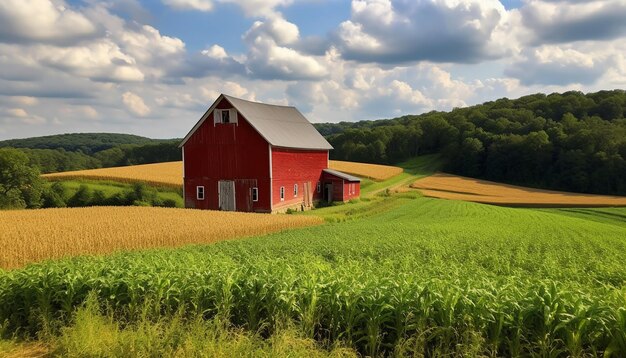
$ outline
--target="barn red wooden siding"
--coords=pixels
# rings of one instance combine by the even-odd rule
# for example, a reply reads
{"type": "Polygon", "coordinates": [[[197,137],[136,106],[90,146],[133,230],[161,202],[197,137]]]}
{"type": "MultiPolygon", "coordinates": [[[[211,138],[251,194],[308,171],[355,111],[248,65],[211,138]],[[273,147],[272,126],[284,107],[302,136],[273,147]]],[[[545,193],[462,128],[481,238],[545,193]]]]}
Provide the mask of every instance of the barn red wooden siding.
{"type": "Polygon", "coordinates": [[[327,150],[302,150],[272,147],[272,189],[273,206],[274,210],[279,210],[283,207],[290,207],[304,202],[304,187],[308,181],[310,183],[314,201],[319,200],[322,194],[316,191],[317,183],[321,181],[322,170],[328,167],[328,154],[327,150]],[[285,191],[284,200],[280,198],[280,187],[284,187],[285,191]],[[298,184],[298,193],[294,196],[294,185],[298,184]]]}
{"type": "MultiPolygon", "coordinates": [[[[311,127],[305,128],[303,136],[312,147],[326,149],[300,149],[270,145],[276,141],[289,144],[298,143],[298,138],[281,137],[277,140],[275,134],[283,129],[279,121],[272,124],[277,127],[267,129],[268,122],[257,122],[263,115],[251,110],[249,102],[221,95],[214,109],[230,109],[234,107],[227,97],[247,109],[247,115],[251,116],[255,125],[267,126],[260,133],[238,109],[237,123],[214,123],[212,111],[206,113],[207,117],[186,136],[182,144],[184,167],[184,185],[185,207],[192,208],[218,210],[231,208],[234,200],[234,210],[241,211],[268,212],[283,211],[289,208],[299,209],[307,207],[307,203],[323,200],[346,201],[356,198],[360,195],[359,179],[334,171],[334,175],[324,171],[328,166],[328,149],[330,145],[320,136],[321,141],[315,141],[315,136],[320,135],[311,127]],[[220,208],[220,181],[229,182],[222,189],[222,199],[231,198],[220,208]],[[198,199],[196,191],[198,186],[204,187],[204,199],[198,199]],[[253,188],[258,188],[258,201],[253,201],[253,188]],[[263,136],[274,134],[274,142],[268,142],[263,136]],[[281,200],[281,187],[285,192],[281,200]],[[357,179],[352,181],[345,178],[357,179]],[[234,189],[234,195],[230,195],[234,189]]],[[[278,106],[276,110],[283,111],[283,120],[289,120],[294,117],[284,115],[285,108],[295,114],[294,121],[310,125],[303,116],[292,107],[282,107],[278,106]]],[[[267,116],[267,107],[259,107],[262,112],[267,116]]]]}
{"type": "MultiPolygon", "coordinates": [[[[271,212],[270,196],[269,145],[248,122],[243,116],[239,114],[238,123],[214,124],[212,115],[195,131],[183,147],[184,155],[184,176],[185,206],[193,208],[218,210],[218,180],[235,180],[236,210],[241,211],[271,212]],[[254,179],[259,191],[258,202],[251,202],[251,188],[254,179]],[[196,186],[205,186],[205,200],[196,200],[196,186]]],[[[222,109],[233,108],[225,98],[215,108],[222,109]]]]}

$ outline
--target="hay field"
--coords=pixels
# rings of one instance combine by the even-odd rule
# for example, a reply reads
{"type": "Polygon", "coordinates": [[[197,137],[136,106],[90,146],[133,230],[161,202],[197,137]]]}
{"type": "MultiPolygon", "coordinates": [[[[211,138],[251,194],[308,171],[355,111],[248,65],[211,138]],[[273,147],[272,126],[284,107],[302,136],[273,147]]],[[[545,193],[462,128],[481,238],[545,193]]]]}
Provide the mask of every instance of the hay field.
{"type": "Polygon", "coordinates": [[[402,173],[403,169],[399,167],[383,165],[363,163],[331,160],[329,162],[329,167],[332,169],[362,177],[370,178],[379,181],[386,180],[402,173]]]}
{"type": "MultiPolygon", "coordinates": [[[[171,187],[181,187],[183,183],[182,180],[182,161],[170,162],[118,167],[62,172],[42,175],[44,178],[52,180],[88,179],[101,180],[111,180],[125,182],[144,182],[153,185],[171,187]]],[[[402,168],[390,166],[351,162],[339,161],[330,161],[329,166],[333,169],[363,177],[371,178],[375,180],[385,180],[403,172],[402,168]]]]}
{"type": "Polygon", "coordinates": [[[182,176],[183,176],[182,164],[181,160],[176,162],[169,162],[117,167],[83,170],[46,174],[43,175],[44,178],[52,180],[88,179],[101,180],[109,180],[125,182],[142,182],[157,186],[173,187],[178,188],[182,186],[183,182],[182,176]]]}
{"type": "Polygon", "coordinates": [[[0,268],[7,269],[19,267],[31,262],[81,255],[107,254],[115,251],[179,246],[189,244],[203,244],[241,237],[266,234],[292,228],[321,224],[323,219],[311,216],[275,215],[149,207],[91,207],[87,208],[71,208],[5,211],[0,214],[0,268]]]}
{"type": "Polygon", "coordinates": [[[419,189],[425,196],[446,199],[459,200],[491,204],[511,206],[544,207],[592,207],[615,206],[626,206],[626,197],[583,194],[536,189],[511,185],[441,173],[418,180],[411,185],[412,188],[419,189]]]}

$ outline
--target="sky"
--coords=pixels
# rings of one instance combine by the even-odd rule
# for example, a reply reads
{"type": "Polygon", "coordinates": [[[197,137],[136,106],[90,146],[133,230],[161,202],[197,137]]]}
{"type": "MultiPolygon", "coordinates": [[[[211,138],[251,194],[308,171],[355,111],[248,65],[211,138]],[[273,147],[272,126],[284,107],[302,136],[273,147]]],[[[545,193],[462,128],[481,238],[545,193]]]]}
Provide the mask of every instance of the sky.
{"type": "Polygon", "coordinates": [[[1,0],[0,5],[0,139],[19,138],[62,133],[91,132],[129,133],[155,138],[182,138],[221,93],[255,101],[295,106],[312,122],[335,122],[385,118],[472,105],[503,97],[515,98],[537,92],[549,93],[573,90],[586,92],[626,87],[626,0],[230,0],[1,0]]]}

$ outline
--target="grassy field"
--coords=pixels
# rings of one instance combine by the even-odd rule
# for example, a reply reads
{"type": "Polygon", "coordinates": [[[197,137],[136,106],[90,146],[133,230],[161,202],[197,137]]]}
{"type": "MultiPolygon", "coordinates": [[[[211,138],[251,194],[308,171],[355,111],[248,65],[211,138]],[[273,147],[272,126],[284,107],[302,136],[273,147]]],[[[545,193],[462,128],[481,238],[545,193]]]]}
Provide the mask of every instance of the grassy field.
{"type": "MultiPolygon", "coordinates": [[[[415,191],[394,193],[377,187],[355,203],[314,210],[300,215],[316,214],[333,220],[327,224],[240,240],[174,249],[162,249],[100,257],[84,257],[32,265],[22,269],[0,272],[0,321],[4,321],[4,337],[19,331],[21,337],[49,332],[51,343],[66,355],[85,350],[102,338],[73,338],[67,333],[79,331],[83,304],[89,295],[96,303],[89,321],[96,327],[110,321],[125,338],[114,339],[107,345],[129,355],[131,343],[123,343],[154,332],[153,342],[163,343],[169,353],[185,348],[186,339],[168,339],[171,335],[184,337],[193,322],[216,322],[227,332],[246,332],[243,337],[281,338],[286,326],[296,331],[296,338],[315,343],[311,355],[342,354],[432,356],[594,356],[619,357],[626,356],[626,265],[622,264],[626,251],[626,208],[588,209],[534,209],[501,207],[468,202],[423,198],[415,191]],[[336,346],[354,349],[336,351],[336,346]]],[[[388,182],[390,188],[436,169],[433,157],[409,162],[404,177],[388,182]]]]}
{"type": "MultiPolygon", "coordinates": [[[[178,188],[182,186],[182,162],[169,162],[165,163],[160,163],[119,167],[64,172],[48,174],[44,174],[43,177],[50,180],[70,180],[81,179],[104,180],[123,182],[127,183],[138,182],[143,182],[151,185],[167,187],[178,188]]],[[[330,161],[330,168],[342,171],[366,178],[370,178],[376,180],[384,180],[396,176],[402,172],[402,168],[390,166],[336,161],[330,161]]]]}
{"type": "Polygon", "coordinates": [[[239,237],[257,235],[303,226],[319,224],[321,220],[315,217],[302,217],[279,215],[248,214],[232,212],[204,211],[185,209],[141,207],[92,207],[88,208],[73,208],[5,211],[0,217],[0,269],[20,267],[28,263],[50,259],[80,255],[108,254],[116,251],[210,243],[239,237]]]}
{"type": "MultiPolygon", "coordinates": [[[[58,179],[54,180],[62,183],[67,190],[67,196],[70,197],[76,193],[82,185],[87,186],[92,192],[97,191],[101,191],[107,198],[118,194],[122,194],[133,189],[133,185],[126,182],[111,180],[101,180],[91,179],[93,180],[77,178],[78,179],[58,179]]],[[[162,200],[171,200],[175,202],[177,207],[183,207],[184,205],[182,196],[180,192],[180,188],[162,187],[156,187],[157,191],[156,195],[162,200]]],[[[52,181],[47,184],[51,185],[53,181],[52,181]]]]}
{"type": "Polygon", "coordinates": [[[615,206],[626,206],[626,197],[582,194],[536,189],[505,184],[441,173],[417,180],[410,186],[421,191],[425,196],[446,199],[460,200],[499,205],[542,207],[592,207],[615,206]]]}

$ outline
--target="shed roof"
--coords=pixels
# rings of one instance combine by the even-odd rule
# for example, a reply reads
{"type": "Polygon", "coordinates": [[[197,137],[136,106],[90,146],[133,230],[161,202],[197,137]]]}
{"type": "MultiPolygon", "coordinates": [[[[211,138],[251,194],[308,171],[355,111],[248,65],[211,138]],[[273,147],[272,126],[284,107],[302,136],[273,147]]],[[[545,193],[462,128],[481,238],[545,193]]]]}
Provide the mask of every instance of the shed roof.
{"type": "Polygon", "coordinates": [[[330,169],[323,169],[323,172],[327,173],[334,176],[344,179],[348,181],[355,181],[359,182],[362,180],[359,178],[336,170],[330,169]]]}
{"type": "Polygon", "coordinates": [[[326,140],[300,112],[294,107],[289,106],[273,105],[245,100],[227,95],[221,94],[218,98],[181,142],[182,147],[191,136],[204,122],[223,98],[227,100],[252,126],[267,142],[273,146],[290,148],[328,150],[333,148],[326,140]]]}

